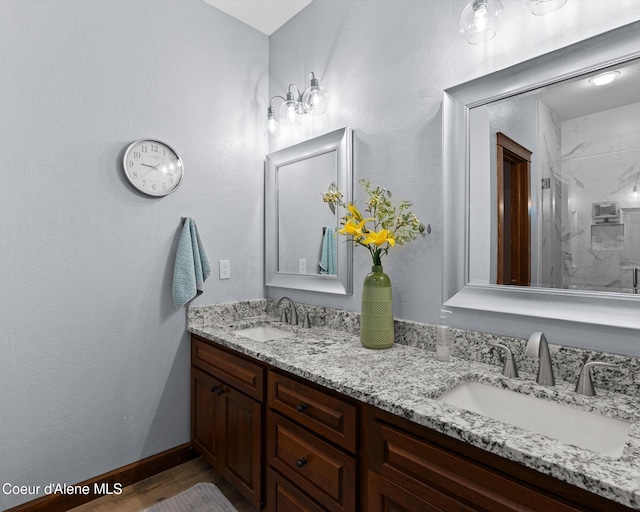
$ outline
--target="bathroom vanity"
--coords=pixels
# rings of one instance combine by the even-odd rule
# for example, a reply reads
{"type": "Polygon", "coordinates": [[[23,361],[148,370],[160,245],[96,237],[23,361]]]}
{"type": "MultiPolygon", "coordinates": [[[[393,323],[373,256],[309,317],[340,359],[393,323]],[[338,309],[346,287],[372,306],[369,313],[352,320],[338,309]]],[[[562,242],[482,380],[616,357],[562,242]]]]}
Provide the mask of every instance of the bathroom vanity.
{"type": "MultiPolygon", "coordinates": [[[[536,385],[534,376],[523,372],[518,380],[502,377],[499,366],[453,357],[450,363],[438,363],[434,352],[397,343],[390,350],[376,351],[363,348],[354,334],[328,326],[307,329],[279,324],[265,313],[209,312],[205,309],[190,312],[189,330],[192,334],[192,445],[256,507],[274,511],[323,511],[526,510],[537,511],[594,510],[607,511],[640,509],[640,410],[635,397],[602,391],[595,397],[576,396],[570,383],[560,381],[554,389],[536,385]],[[437,398],[464,381],[476,381],[623,417],[632,425],[621,457],[603,455],[439,402],[437,398]],[[245,328],[266,325],[285,332],[280,339],[258,341],[238,334],[245,328]]],[[[348,324],[349,320],[339,314],[337,323],[348,324]]]]}

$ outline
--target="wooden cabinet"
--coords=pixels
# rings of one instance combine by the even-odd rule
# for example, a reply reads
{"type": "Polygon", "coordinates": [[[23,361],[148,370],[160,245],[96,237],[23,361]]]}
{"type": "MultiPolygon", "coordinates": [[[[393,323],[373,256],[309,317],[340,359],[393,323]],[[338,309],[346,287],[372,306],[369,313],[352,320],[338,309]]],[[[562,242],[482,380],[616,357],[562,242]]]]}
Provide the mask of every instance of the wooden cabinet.
{"type": "Polygon", "coordinates": [[[269,512],[286,512],[290,510],[300,510],[350,512],[357,510],[357,459],[355,454],[357,443],[357,406],[346,398],[271,371],[268,375],[267,460],[271,477],[267,483],[268,504],[269,512]],[[303,501],[302,509],[296,509],[293,504],[303,501]]]}
{"type": "Polygon", "coordinates": [[[192,397],[191,416],[191,437],[193,447],[223,476],[258,509],[262,508],[263,466],[263,392],[264,370],[261,366],[218,348],[212,346],[194,336],[192,342],[191,393],[192,397]]]}
{"type": "Polygon", "coordinates": [[[418,512],[436,511],[484,512],[568,512],[573,511],[620,512],[632,509],[400,417],[354,400],[204,340],[194,335],[192,341],[192,445],[202,455],[259,510],[265,505],[268,512],[418,512]]]}
{"type": "Polygon", "coordinates": [[[427,510],[497,512],[553,512],[598,511],[602,512],[627,511],[631,509],[508,460],[411,422],[407,420],[371,407],[366,408],[366,418],[368,472],[367,479],[369,512],[391,511],[420,512],[427,510]]]}

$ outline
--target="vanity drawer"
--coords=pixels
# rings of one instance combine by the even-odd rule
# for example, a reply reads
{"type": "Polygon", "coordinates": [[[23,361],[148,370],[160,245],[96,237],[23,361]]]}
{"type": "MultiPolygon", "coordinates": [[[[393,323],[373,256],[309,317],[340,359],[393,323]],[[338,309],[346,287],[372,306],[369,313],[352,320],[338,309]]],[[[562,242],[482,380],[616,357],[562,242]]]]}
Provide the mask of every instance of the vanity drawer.
{"type": "Polygon", "coordinates": [[[314,500],[330,511],[335,512],[348,512],[355,511],[356,491],[356,466],[355,459],[291,422],[269,410],[267,430],[267,462],[314,500]]]}
{"type": "Polygon", "coordinates": [[[288,480],[272,469],[268,467],[267,472],[267,501],[270,512],[327,512],[322,508],[310,499],[293,485],[288,480]]]}
{"type": "Polygon", "coordinates": [[[368,477],[369,493],[367,497],[368,503],[368,512],[447,512],[451,511],[460,512],[477,512],[476,508],[469,506],[433,489],[427,496],[428,501],[407,491],[400,486],[385,479],[369,470],[368,477]]]}
{"type": "Polygon", "coordinates": [[[369,440],[369,468],[386,479],[399,485],[419,497],[428,501],[437,490],[468,504],[473,510],[491,512],[517,511],[522,512],[564,512],[582,510],[521,483],[491,469],[422,439],[377,421],[370,421],[368,430],[369,440]]]}
{"type": "Polygon", "coordinates": [[[353,453],[356,449],[357,410],[355,405],[274,372],[269,372],[268,397],[268,403],[269,407],[305,426],[321,436],[353,453]]]}
{"type": "Polygon", "coordinates": [[[264,402],[264,368],[241,357],[214,346],[192,335],[192,364],[204,370],[260,402],[264,402]]]}

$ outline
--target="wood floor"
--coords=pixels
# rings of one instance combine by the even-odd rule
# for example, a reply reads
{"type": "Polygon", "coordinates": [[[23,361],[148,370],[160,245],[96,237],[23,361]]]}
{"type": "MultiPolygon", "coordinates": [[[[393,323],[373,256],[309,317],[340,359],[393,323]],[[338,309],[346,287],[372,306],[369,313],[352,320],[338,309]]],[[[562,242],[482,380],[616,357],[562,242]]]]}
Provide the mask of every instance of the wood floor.
{"type": "Polygon", "coordinates": [[[85,504],[70,510],[70,512],[138,512],[185,490],[200,482],[213,482],[236,508],[240,512],[258,512],[246,500],[209,466],[202,458],[199,457],[190,461],[124,488],[120,495],[104,496],[85,504]]]}

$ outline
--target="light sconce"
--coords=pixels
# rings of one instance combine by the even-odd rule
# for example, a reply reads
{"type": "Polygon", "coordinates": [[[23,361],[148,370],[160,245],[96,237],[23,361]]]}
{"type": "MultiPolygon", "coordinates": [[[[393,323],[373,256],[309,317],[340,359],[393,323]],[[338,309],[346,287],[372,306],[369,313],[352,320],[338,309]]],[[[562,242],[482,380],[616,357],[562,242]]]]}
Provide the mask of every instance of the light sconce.
{"type": "Polygon", "coordinates": [[[567,0],[523,0],[523,4],[528,11],[537,16],[541,16],[557,10],[561,8],[565,4],[567,0]]]}
{"type": "Polygon", "coordinates": [[[312,71],[308,79],[308,87],[302,94],[299,88],[294,84],[289,85],[286,97],[276,95],[271,98],[267,112],[267,133],[272,136],[277,136],[279,132],[279,125],[292,126],[299,125],[301,121],[301,116],[307,114],[316,115],[320,115],[326,112],[328,100],[328,94],[326,90],[320,86],[318,80],[312,71]],[[278,110],[277,116],[271,102],[277,98],[281,99],[282,102],[278,110]]]}
{"type": "Polygon", "coordinates": [[[486,42],[494,38],[497,32],[499,25],[499,18],[503,10],[503,6],[500,0],[474,0],[464,8],[459,21],[459,31],[465,38],[469,44],[475,45],[486,42]]]}

